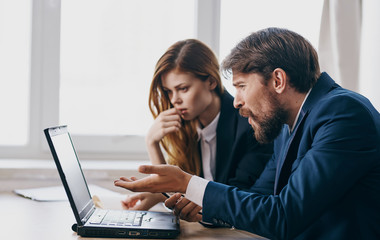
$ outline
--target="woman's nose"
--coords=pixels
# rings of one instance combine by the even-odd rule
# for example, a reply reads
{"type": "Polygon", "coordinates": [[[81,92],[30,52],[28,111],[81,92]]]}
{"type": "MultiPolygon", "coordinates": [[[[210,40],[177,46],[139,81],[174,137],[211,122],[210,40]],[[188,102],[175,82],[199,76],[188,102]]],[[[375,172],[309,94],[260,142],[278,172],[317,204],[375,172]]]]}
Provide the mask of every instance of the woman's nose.
{"type": "Polygon", "coordinates": [[[181,100],[178,94],[177,93],[173,93],[171,99],[172,104],[179,103],[181,102],[181,100]]]}

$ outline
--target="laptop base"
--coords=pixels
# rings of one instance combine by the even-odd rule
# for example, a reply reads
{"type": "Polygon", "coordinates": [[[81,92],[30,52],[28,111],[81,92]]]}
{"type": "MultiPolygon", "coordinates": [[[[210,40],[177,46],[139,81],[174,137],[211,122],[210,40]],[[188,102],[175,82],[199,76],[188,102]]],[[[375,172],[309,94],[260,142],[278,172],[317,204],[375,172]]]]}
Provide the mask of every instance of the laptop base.
{"type": "Polygon", "coordinates": [[[160,231],[156,230],[153,231],[149,229],[136,229],[130,230],[123,228],[106,228],[88,227],[80,226],[77,227],[78,235],[85,237],[96,237],[119,238],[140,238],[155,239],[153,238],[170,239],[175,238],[179,235],[179,231],[168,232],[167,230],[160,231]]]}

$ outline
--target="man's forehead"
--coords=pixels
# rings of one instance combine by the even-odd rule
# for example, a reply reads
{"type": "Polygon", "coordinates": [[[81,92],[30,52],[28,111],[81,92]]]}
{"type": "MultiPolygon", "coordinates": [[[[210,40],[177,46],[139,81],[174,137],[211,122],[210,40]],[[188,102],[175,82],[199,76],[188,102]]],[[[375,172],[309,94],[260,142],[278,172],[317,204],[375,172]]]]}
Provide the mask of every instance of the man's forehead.
{"type": "Polygon", "coordinates": [[[233,83],[242,82],[246,82],[248,79],[250,75],[251,74],[243,73],[235,73],[237,74],[232,74],[232,79],[233,83]]]}

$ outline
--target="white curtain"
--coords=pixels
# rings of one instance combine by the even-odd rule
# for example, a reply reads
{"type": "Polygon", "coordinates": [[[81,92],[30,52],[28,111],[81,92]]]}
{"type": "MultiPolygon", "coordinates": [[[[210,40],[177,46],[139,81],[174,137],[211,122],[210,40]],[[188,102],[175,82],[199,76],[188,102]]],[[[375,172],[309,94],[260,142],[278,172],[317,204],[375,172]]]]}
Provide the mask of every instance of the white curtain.
{"type": "Polygon", "coordinates": [[[368,97],[377,109],[380,110],[380,80],[376,79],[376,71],[380,66],[380,0],[325,0],[324,3],[322,15],[319,46],[319,53],[321,70],[327,72],[340,84],[346,88],[360,93],[368,97]]]}
{"type": "Polygon", "coordinates": [[[331,77],[336,81],[346,88],[356,91],[358,91],[359,61],[361,26],[361,0],[325,0],[324,2],[320,32],[319,51],[321,70],[328,72],[331,77]]]}
{"type": "Polygon", "coordinates": [[[359,77],[360,81],[359,88],[359,92],[370,99],[378,111],[380,111],[380,77],[379,73],[380,67],[380,0],[363,0],[362,11],[363,12],[362,25],[360,65],[360,73],[359,77]]]}

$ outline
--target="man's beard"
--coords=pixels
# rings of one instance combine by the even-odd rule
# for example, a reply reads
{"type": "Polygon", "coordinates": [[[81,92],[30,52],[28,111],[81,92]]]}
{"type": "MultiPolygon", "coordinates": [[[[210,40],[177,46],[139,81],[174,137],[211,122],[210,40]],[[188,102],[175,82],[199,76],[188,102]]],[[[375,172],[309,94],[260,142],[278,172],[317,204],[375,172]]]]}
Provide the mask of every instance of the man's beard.
{"type": "Polygon", "coordinates": [[[270,112],[270,114],[265,116],[259,121],[256,123],[260,126],[255,129],[255,137],[258,142],[264,144],[273,142],[281,132],[282,129],[286,119],[287,119],[287,112],[281,108],[276,106],[274,110],[270,112]]]}
{"type": "Polygon", "coordinates": [[[275,107],[267,114],[261,113],[260,117],[255,116],[248,110],[244,110],[240,109],[240,114],[244,116],[249,116],[254,123],[255,123],[256,127],[252,126],[254,130],[254,134],[257,141],[262,144],[270,143],[274,141],[279,134],[280,134],[284,124],[288,118],[288,112],[283,109],[278,101],[274,98],[270,98],[271,106],[275,107]]]}

